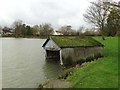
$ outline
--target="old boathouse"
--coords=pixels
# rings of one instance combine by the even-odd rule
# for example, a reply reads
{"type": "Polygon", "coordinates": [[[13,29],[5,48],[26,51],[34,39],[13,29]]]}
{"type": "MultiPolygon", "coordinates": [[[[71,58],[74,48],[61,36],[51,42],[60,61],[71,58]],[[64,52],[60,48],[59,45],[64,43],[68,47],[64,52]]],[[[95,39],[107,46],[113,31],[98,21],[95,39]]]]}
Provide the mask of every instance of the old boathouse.
{"type": "Polygon", "coordinates": [[[69,62],[72,62],[70,61],[74,62],[81,61],[79,60],[84,59],[90,56],[94,56],[97,53],[102,53],[102,50],[104,45],[94,39],[90,37],[86,37],[72,36],[52,36],[46,40],[42,47],[46,50],[46,58],[50,58],[59,60],[61,65],[66,65],[68,61],[69,62]]]}

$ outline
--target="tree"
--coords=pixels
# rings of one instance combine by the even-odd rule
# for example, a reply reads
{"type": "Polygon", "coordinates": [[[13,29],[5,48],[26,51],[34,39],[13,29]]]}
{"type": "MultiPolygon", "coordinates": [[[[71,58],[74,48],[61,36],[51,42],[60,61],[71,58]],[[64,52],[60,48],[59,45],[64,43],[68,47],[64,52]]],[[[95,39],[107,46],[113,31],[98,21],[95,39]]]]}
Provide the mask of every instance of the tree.
{"type": "Polygon", "coordinates": [[[16,21],[13,23],[14,30],[14,33],[16,37],[20,37],[22,34],[22,21],[20,20],[16,21]]]}
{"type": "Polygon", "coordinates": [[[110,14],[108,15],[107,22],[106,26],[108,31],[108,35],[110,35],[110,36],[115,36],[120,31],[120,8],[119,7],[120,7],[119,5],[119,3],[115,2],[114,3],[110,3],[110,5],[111,7],[110,7],[110,14]],[[119,6],[119,7],[118,6],[119,6]]]}
{"type": "Polygon", "coordinates": [[[65,35],[70,35],[74,33],[73,29],[72,31],[72,26],[68,25],[64,26],[63,26],[58,30],[61,31],[62,34],[65,35]]]}
{"type": "Polygon", "coordinates": [[[40,27],[38,25],[34,25],[33,28],[33,36],[41,35],[40,34],[40,27]]]}
{"type": "Polygon", "coordinates": [[[101,32],[102,33],[104,29],[106,22],[107,17],[109,10],[109,5],[104,3],[109,1],[107,1],[97,0],[96,2],[92,2],[91,5],[87,10],[86,14],[84,14],[84,18],[85,18],[87,22],[94,24],[97,28],[98,27],[101,32]]]}
{"type": "Polygon", "coordinates": [[[25,23],[24,25],[21,20],[17,20],[19,21],[15,21],[13,24],[15,37],[19,37],[32,36],[33,34],[32,33],[32,29],[28,24],[27,27],[25,23]]]}
{"type": "Polygon", "coordinates": [[[85,28],[84,26],[80,26],[77,31],[78,36],[79,35],[82,35],[83,31],[85,28]]]}
{"type": "Polygon", "coordinates": [[[26,28],[26,35],[28,36],[32,36],[33,35],[32,32],[32,28],[31,27],[27,25],[26,28]]]}
{"type": "Polygon", "coordinates": [[[22,24],[21,27],[21,33],[24,38],[26,34],[26,24],[22,24]]]}
{"type": "Polygon", "coordinates": [[[110,13],[107,20],[107,25],[109,32],[109,33],[111,36],[115,36],[116,32],[119,30],[120,26],[120,14],[117,10],[113,9],[110,13]]]}
{"type": "Polygon", "coordinates": [[[52,29],[51,24],[46,23],[41,25],[40,26],[40,35],[43,36],[47,37],[52,34],[53,30],[53,27],[52,29]]]}

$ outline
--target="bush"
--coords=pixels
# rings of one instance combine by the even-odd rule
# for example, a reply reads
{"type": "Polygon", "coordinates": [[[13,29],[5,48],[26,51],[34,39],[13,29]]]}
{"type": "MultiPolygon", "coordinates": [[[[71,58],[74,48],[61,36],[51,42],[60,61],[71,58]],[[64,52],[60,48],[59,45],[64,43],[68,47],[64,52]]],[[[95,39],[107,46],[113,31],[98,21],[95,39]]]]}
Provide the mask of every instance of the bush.
{"type": "Polygon", "coordinates": [[[81,64],[80,65],[86,61],[85,59],[79,59],[81,60],[77,61],[77,64],[81,64]]]}
{"type": "Polygon", "coordinates": [[[94,57],[92,56],[90,56],[86,58],[86,62],[89,62],[94,61],[94,57]]]}
{"type": "Polygon", "coordinates": [[[44,85],[40,84],[37,90],[39,90],[39,88],[43,88],[43,86],[44,85]]]}
{"type": "Polygon", "coordinates": [[[117,31],[116,36],[120,37],[120,31],[117,31]]]}
{"type": "Polygon", "coordinates": [[[103,57],[101,53],[96,53],[95,52],[94,57],[97,61],[97,59],[103,57]]]}

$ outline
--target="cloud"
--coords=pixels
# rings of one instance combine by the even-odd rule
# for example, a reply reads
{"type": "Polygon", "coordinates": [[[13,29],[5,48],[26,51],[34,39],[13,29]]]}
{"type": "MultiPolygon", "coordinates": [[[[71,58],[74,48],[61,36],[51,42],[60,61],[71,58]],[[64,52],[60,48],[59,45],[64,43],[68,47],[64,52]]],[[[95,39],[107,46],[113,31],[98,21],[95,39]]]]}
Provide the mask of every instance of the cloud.
{"type": "Polygon", "coordinates": [[[86,24],[83,19],[83,12],[84,14],[86,10],[90,3],[89,2],[94,0],[0,0],[1,3],[0,8],[0,25],[10,25],[16,20],[22,20],[24,23],[32,25],[39,24],[47,22],[52,24],[54,28],[58,28],[63,25],[67,25],[67,24],[71,25],[75,28],[77,28],[81,25],[86,25],[86,24]]]}

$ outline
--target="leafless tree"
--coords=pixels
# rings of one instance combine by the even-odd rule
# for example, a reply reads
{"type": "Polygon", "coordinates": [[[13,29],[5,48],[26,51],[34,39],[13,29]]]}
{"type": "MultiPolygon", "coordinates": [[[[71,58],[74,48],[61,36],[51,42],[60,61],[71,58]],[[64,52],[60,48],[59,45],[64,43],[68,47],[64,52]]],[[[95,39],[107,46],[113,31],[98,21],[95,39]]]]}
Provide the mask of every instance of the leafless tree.
{"type": "Polygon", "coordinates": [[[97,27],[98,27],[100,31],[103,31],[104,29],[104,25],[105,27],[107,17],[109,12],[109,5],[104,3],[108,2],[109,4],[109,1],[107,0],[98,0],[95,2],[91,2],[91,5],[87,10],[86,14],[84,14],[84,17],[86,21],[93,24],[97,27]]]}
{"type": "Polygon", "coordinates": [[[22,33],[22,21],[20,20],[18,20],[13,23],[14,33],[16,36],[17,37],[19,37],[22,33]]]}
{"type": "Polygon", "coordinates": [[[64,25],[66,26],[62,26],[59,30],[63,35],[71,35],[75,33],[75,31],[73,30],[71,25],[64,25]]]}
{"type": "Polygon", "coordinates": [[[83,32],[85,28],[84,26],[80,26],[77,31],[78,35],[82,35],[83,32]]]}
{"type": "Polygon", "coordinates": [[[40,27],[40,35],[43,36],[47,37],[52,34],[53,30],[52,26],[50,25],[52,24],[46,23],[45,24],[41,24],[40,27]]]}
{"type": "Polygon", "coordinates": [[[37,25],[35,25],[31,28],[33,28],[33,35],[35,36],[40,35],[40,27],[37,25]]]}

